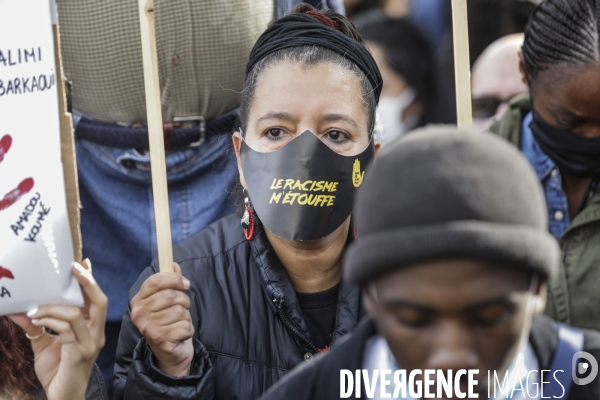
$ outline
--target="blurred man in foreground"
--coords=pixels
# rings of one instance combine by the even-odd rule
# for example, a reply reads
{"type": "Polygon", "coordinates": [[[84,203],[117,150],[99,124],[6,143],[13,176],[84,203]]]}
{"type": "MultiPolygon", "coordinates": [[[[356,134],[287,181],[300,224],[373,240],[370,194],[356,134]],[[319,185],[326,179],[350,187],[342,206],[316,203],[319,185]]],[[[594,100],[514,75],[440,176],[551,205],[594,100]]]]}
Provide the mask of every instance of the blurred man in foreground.
{"type": "Polygon", "coordinates": [[[558,269],[559,251],[556,242],[546,229],[546,214],[542,192],[527,161],[508,145],[486,133],[464,132],[446,127],[426,129],[397,141],[384,150],[369,172],[357,197],[355,213],[360,240],[350,245],[345,258],[345,279],[363,287],[363,297],[371,318],[363,321],[348,340],[288,376],[266,394],[265,399],[326,399],[355,397],[370,398],[530,398],[596,399],[600,396],[600,380],[597,376],[600,356],[600,334],[567,327],[540,316],[545,300],[545,280],[558,269]]]}
{"type": "Polygon", "coordinates": [[[527,93],[528,89],[522,79],[519,67],[519,53],[523,44],[524,35],[519,33],[506,36],[499,39],[493,43],[482,53],[473,66],[472,73],[473,123],[475,128],[481,131],[488,129],[495,120],[500,118],[506,108],[506,103],[517,94],[527,93]]]}

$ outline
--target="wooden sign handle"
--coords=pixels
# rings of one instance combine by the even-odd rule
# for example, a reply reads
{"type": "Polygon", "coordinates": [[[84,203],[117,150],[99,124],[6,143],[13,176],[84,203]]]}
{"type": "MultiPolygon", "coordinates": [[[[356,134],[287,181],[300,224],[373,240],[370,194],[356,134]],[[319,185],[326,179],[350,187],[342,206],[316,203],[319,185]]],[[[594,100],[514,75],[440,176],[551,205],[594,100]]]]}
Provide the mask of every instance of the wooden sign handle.
{"type": "Polygon", "coordinates": [[[457,124],[459,128],[472,129],[472,114],[470,64],[467,6],[467,0],[452,0],[452,17],[453,33],[454,55],[455,77],[456,100],[457,108],[457,124]]]}
{"type": "Polygon", "coordinates": [[[157,56],[153,0],[139,0],[139,9],[143,63],[150,153],[156,231],[160,272],[173,272],[173,260],[167,180],[163,131],[162,110],[160,99],[160,89],[157,56]]]}

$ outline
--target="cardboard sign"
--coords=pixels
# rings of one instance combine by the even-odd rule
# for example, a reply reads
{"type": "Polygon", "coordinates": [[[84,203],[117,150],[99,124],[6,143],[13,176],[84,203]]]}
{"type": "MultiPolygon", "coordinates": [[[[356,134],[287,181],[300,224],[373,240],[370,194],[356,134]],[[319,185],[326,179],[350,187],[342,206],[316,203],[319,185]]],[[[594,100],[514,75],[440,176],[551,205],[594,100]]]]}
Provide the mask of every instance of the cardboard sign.
{"type": "Polygon", "coordinates": [[[66,203],[64,178],[61,160],[61,144],[57,84],[57,78],[52,27],[52,11],[48,0],[0,0],[0,297],[0,315],[27,311],[44,304],[82,305],[83,300],[80,288],[70,271],[74,253],[66,203]]]}

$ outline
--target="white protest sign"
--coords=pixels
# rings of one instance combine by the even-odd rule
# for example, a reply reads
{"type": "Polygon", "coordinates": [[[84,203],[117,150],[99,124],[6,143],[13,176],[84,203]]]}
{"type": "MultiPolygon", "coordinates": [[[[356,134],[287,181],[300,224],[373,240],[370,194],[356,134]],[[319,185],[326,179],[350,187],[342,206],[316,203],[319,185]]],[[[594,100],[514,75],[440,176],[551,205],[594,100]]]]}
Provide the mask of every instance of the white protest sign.
{"type": "Polygon", "coordinates": [[[60,134],[58,100],[51,12],[49,0],[0,0],[0,315],[23,312],[44,304],[83,305],[81,289],[70,271],[74,254],[68,217],[60,149],[60,134]]]}

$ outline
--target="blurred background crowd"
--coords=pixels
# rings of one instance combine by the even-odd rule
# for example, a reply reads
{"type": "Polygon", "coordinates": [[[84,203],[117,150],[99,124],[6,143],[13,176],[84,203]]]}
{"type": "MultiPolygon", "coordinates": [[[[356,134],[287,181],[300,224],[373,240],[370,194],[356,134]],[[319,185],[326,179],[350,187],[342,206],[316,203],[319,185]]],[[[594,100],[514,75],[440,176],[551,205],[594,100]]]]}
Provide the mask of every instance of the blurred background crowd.
{"type": "MultiPolygon", "coordinates": [[[[384,78],[384,87],[379,111],[383,133],[383,144],[409,130],[431,123],[456,123],[455,101],[451,3],[443,0],[345,0],[346,11],[365,39],[374,55],[384,78]]],[[[518,66],[518,55],[530,13],[540,1],[536,0],[468,0],[469,38],[470,62],[472,69],[472,87],[474,124],[477,129],[483,130],[489,127],[494,119],[501,115],[508,100],[518,94],[527,92],[527,86],[522,82],[518,66]]]]}

